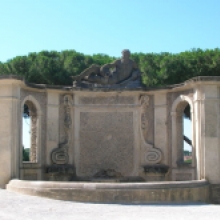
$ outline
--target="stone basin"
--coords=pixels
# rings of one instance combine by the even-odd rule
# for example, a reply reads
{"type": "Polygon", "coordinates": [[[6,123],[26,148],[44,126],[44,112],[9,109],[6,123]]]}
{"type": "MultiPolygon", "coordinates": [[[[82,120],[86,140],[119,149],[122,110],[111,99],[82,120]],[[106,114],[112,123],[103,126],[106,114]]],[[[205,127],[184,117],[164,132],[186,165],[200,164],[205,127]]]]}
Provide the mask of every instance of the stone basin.
{"type": "Polygon", "coordinates": [[[6,185],[7,190],[30,195],[46,197],[54,199],[70,201],[88,202],[97,203],[133,203],[137,204],[148,203],[177,203],[198,202],[202,202],[206,203],[209,202],[209,182],[205,180],[183,181],[174,182],[170,181],[160,182],[135,182],[131,183],[101,182],[70,182],[38,181],[16,180],[17,179],[11,181],[6,185]]]}

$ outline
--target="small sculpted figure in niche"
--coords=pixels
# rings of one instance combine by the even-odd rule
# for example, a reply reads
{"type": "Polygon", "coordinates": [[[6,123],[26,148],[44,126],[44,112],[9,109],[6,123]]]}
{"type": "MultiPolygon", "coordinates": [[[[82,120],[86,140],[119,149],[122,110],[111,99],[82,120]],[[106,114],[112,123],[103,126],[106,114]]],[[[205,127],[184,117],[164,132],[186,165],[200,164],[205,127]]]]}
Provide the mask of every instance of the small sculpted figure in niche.
{"type": "Polygon", "coordinates": [[[141,75],[141,73],[136,64],[133,60],[130,59],[130,51],[126,49],[122,51],[122,55],[121,59],[117,59],[112,63],[101,66],[93,64],[88,68],[83,71],[80,75],[73,77],[73,80],[80,81],[82,80],[87,81],[92,83],[103,84],[118,84],[128,79],[135,80],[141,75]]]}

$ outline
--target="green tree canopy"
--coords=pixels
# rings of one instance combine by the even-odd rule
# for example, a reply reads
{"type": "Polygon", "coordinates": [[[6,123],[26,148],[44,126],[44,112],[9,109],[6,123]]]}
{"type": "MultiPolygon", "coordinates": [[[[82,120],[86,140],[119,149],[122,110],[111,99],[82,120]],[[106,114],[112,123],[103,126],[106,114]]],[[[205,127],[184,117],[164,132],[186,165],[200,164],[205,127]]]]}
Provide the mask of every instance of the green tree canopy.
{"type": "MultiPolygon", "coordinates": [[[[97,64],[102,65],[111,62],[117,58],[102,54],[87,55],[74,51],[76,50],[66,50],[61,52],[53,51],[42,51],[38,53],[30,53],[26,56],[18,56],[9,60],[6,62],[0,62],[0,75],[16,75],[24,77],[26,81],[39,84],[62,85],[71,85],[72,81],[71,77],[80,74],[83,70],[87,68],[92,64],[97,64]]],[[[142,73],[142,80],[143,84],[149,87],[161,86],[180,83],[193,77],[198,76],[216,76],[220,75],[220,48],[208,49],[207,50],[195,49],[176,54],[169,53],[165,52],[161,53],[135,53],[131,54],[132,58],[138,65],[142,73]]]]}

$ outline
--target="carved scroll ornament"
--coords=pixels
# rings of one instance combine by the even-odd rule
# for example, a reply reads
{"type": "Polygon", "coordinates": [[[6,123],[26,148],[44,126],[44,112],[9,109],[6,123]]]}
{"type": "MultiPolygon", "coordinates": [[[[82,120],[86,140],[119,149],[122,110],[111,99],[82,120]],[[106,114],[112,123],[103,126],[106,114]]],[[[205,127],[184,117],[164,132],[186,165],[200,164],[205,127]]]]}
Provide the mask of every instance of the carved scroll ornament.
{"type": "Polygon", "coordinates": [[[72,123],[71,114],[72,97],[69,95],[65,95],[63,98],[64,117],[63,124],[64,136],[64,140],[60,143],[59,144],[58,148],[55,148],[51,153],[51,159],[53,164],[60,164],[60,165],[64,164],[68,164],[69,159],[68,150],[70,139],[70,135],[69,135],[72,123]]]}
{"type": "Polygon", "coordinates": [[[148,143],[146,139],[145,138],[145,133],[147,133],[149,128],[148,123],[147,111],[148,109],[150,99],[148,95],[142,95],[140,96],[141,112],[141,127],[142,143],[142,147],[141,145],[142,151],[142,163],[145,164],[159,164],[162,159],[162,153],[160,149],[154,147],[152,144],[148,143]]]}

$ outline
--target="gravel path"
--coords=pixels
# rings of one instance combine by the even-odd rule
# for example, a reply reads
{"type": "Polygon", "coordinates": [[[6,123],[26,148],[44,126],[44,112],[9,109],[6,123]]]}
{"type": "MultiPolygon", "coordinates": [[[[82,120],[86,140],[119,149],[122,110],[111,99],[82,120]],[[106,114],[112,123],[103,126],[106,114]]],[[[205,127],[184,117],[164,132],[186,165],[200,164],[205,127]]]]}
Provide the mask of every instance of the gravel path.
{"type": "Polygon", "coordinates": [[[220,219],[220,205],[198,204],[172,205],[133,205],[111,204],[96,204],[61,201],[38,197],[24,195],[0,189],[0,220],[49,220],[47,219],[56,220],[85,220],[116,220],[132,219],[139,220],[137,219],[146,220],[183,220],[206,220],[204,219],[215,220],[220,219]]]}

